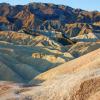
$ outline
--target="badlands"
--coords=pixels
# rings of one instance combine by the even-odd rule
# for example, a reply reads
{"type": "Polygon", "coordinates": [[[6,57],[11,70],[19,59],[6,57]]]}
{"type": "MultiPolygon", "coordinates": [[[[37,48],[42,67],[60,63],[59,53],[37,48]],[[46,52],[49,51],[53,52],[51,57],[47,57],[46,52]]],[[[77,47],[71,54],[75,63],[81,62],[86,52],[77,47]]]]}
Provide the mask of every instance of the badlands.
{"type": "Polygon", "coordinates": [[[0,100],[100,100],[100,12],[96,11],[91,12],[79,9],[75,9],[68,6],[42,3],[32,3],[25,5],[18,5],[12,6],[6,3],[0,3],[0,100]]]}

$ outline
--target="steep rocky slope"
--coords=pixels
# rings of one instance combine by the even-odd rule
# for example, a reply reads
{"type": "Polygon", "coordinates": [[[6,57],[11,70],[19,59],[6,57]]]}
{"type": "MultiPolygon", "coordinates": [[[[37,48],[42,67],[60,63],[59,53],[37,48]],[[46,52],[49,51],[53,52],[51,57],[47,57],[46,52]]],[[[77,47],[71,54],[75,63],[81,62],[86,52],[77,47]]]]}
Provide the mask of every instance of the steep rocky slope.
{"type": "Polygon", "coordinates": [[[10,4],[2,3],[0,5],[0,29],[3,30],[12,30],[17,31],[24,28],[29,29],[31,29],[34,33],[34,31],[37,32],[37,31],[41,33],[41,34],[46,32],[53,34],[52,36],[59,32],[60,35],[61,31],[63,34],[67,34],[67,35],[72,37],[77,35],[92,32],[96,32],[94,33],[100,32],[100,23],[99,25],[100,19],[100,12],[94,11],[95,12],[90,12],[79,9],[75,9],[68,6],[60,5],[49,4],[43,3],[32,3],[25,5],[21,5],[11,6],[10,4]]]}

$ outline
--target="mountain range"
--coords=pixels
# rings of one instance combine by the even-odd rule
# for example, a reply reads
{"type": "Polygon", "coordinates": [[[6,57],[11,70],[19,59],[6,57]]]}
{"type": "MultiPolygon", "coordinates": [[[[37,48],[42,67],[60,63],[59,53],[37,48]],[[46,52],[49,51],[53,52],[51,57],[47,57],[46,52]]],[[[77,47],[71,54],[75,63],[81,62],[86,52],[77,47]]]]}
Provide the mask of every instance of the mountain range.
{"type": "Polygon", "coordinates": [[[72,36],[76,36],[78,33],[82,34],[81,30],[84,28],[88,29],[86,30],[84,29],[85,32],[91,31],[93,29],[97,31],[98,30],[100,30],[100,27],[98,25],[100,22],[100,12],[95,11],[91,12],[79,9],[75,9],[68,6],[60,5],[49,4],[41,3],[32,3],[25,5],[20,5],[12,6],[9,4],[5,3],[1,3],[0,6],[0,26],[1,30],[10,30],[17,31],[23,29],[21,28],[26,28],[31,29],[35,31],[54,31],[68,33],[72,36]],[[72,30],[76,32],[75,33],[71,32],[72,30]],[[69,30],[70,28],[71,30],[69,30]]]}

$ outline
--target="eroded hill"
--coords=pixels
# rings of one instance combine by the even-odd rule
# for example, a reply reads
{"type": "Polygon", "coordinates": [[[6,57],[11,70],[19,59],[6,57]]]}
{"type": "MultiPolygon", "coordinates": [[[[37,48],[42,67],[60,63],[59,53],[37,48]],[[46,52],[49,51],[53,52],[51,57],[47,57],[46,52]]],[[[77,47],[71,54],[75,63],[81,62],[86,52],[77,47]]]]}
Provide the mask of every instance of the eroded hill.
{"type": "Polygon", "coordinates": [[[41,36],[33,37],[31,35],[23,34],[15,32],[6,32],[2,31],[1,33],[0,31],[0,80],[10,81],[21,82],[27,82],[31,80],[34,77],[40,73],[41,73],[52,68],[57,66],[58,65],[63,63],[72,59],[75,57],[68,52],[67,53],[67,48],[58,43],[54,41],[49,39],[49,38],[45,36],[41,36]],[[2,74],[5,73],[5,75],[2,74]]]}
{"type": "Polygon", "coordinates": [[[41,3],[33,3],[25,5],[20,5],[12,6],[5,3],[1,3],[0,6],[0,100],[58,100],[100,100],[100,12],[95,11],[91,12],[79,9],[75,9],[67,6],[41,3]]]}

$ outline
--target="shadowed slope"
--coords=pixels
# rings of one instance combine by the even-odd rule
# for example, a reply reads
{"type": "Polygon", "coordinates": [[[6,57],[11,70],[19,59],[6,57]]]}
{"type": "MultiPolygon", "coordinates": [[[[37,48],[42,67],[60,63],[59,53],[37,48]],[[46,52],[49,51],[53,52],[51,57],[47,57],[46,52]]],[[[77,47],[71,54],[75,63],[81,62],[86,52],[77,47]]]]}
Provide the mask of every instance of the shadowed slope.
{"type": "Polygon", "coordinates": [[[4,76],[2,72],[1,72],[0,73],[0,80],[6,80],[18,82],[29,82],[34,77],[41,73],[59,65],[74,58],[70,53],[66,52],[62,52],[62,48],[64,50],[63,46],[60,44],[52,40],[47,37],[42,35],[43,36],[36,36],[36,37],[22,33],[12,32],[11,31],[9,32],[5,31],[7,32],[1,31],[3,32],[0,32],[0,65],[1,70],[2,71],[6,74],[4,76]],[[5,65],[4,70],[4,71],[2,70],[2,66],[5,65]],[[5,76],[7,75],[8,77],[5,76]],[[15,75],[15,80],[14,78],[15,75]],[[9,71],[9,75],[8,73],[9,71]]]}

